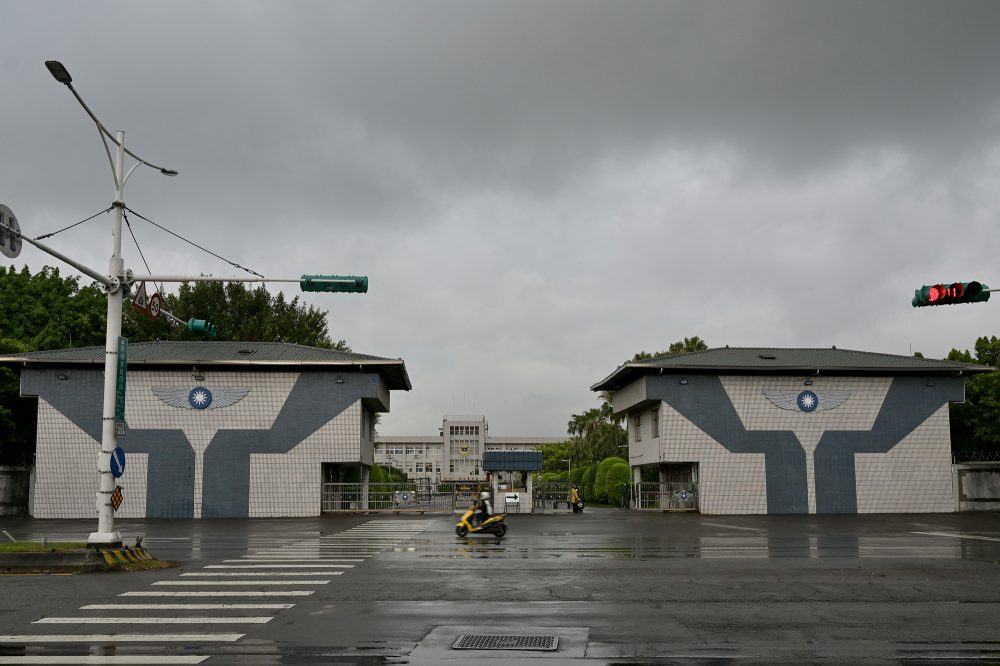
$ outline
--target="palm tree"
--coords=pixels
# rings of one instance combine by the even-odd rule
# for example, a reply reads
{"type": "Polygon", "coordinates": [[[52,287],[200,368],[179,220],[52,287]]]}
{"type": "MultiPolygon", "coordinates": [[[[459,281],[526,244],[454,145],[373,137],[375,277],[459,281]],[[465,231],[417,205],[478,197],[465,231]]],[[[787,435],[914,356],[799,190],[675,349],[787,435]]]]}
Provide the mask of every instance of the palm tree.
{"type": "Polygon", "coordinates": [[[698,336],[694,336],[690,338],[686,337],[682,340],[671,344],[668,349],[668,353],[672,354],[705,351],[709,349],[708,345],[698,336]]]}

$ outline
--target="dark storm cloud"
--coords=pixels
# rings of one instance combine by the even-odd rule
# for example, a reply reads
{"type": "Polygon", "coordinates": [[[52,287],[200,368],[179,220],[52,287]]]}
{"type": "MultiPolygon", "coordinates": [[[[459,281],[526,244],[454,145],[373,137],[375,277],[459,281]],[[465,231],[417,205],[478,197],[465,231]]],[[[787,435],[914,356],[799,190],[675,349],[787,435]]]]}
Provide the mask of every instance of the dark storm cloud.
{"type": "MultiPolygon", "coordinates": [[[[46,59],[63,60],[88,104],[141,155],[182,172],[173,180],[141,168],[129,182],[126,200],[134,209],[214,250],[268,275],[296,275],[319,266],[372,274],[372,292],[361,298],[311,301],[331,311],[331,330],[361,351],[405,358],[418,390],[398,399],[384,425],[434,423],[458,394],[471,394],[504,434],[559,434],[568,416],[593,402],[587,387],[637,350],[656,350],[696,334],[714,344],[808,346],[819,343],[904,354],[909,344],[936,356],[991,332],[988,311],[910,312],[907,295],[923,280],[989,277],[996,253],[991,241],[1000,213],[1000,2],[918,0],[809,2],[747,0],[680,2],[555,1],[199,2],[0,2],[3,109],[0,125],[0,196],[31,230],[52,231],[108,206],[112,193],[110,171],[91,122],[42,66],[46,59]],[[948,228],[974,239],[957,251],[936,240],[948,228]]],[[[231,274],[138,222],[153,268],[231,274]]],[[[106,217],[64,236],[98,268],[106,265],[106,217]]],[[[412,425],[392,432],[428,431],[435,426],[412,425]]]]}

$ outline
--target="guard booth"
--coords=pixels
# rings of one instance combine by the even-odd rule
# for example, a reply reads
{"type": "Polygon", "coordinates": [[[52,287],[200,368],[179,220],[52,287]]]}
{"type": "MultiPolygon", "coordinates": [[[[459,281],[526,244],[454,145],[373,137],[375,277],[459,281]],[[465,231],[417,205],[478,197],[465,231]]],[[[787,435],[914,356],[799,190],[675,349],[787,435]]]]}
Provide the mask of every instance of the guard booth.
{"type": "Polygon", "coordinates": [[[483,470],[487,475],[490,482],[496,513],[531,513],[533,505],[532,496],[532,482],[534,475],[542,469],[542,453],[537,451],[486,451],[483,460],[483,470]]]}

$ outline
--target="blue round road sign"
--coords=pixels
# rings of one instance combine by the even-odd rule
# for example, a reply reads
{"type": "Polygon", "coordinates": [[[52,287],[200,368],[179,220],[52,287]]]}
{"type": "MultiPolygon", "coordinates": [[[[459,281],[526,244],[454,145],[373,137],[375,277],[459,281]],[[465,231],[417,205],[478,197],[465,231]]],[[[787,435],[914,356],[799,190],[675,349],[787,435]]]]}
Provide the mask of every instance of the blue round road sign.
{"type": "Polygon", "coordinates": [[[111,472],[115,478],[120,478],[124,472],[125,466],[125,452],[121,447],[117,447],[112,453],[110,462],[111,472]]]}

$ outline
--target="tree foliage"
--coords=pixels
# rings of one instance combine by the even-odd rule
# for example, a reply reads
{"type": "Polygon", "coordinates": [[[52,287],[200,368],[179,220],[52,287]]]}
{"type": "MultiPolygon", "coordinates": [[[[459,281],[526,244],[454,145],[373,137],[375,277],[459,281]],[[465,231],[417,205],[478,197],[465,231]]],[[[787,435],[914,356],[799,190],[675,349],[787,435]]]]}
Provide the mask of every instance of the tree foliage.
{"type": "Polygon", "coordinates": [[[617,455],[620,448],[627,446],[627,432],[618,424],[612,420],[612,405],[604,400],[599,408],[592,408],[580,414],[573,414],[567,425],[573,447],[573,457],[574,465],[582,465],[588,463],[595,463],[609,456],[617,455]]]}
{"type": "MultiPolygon", "coordinates": [[[[952,450],[958,452],[1000,451],[1000,369],[992,372],[972,376],[966,382],[966,399],[964,403],[954,403],[950,405],[950,417],[952,436],[952,450]]],[[[949,352],[948,359],[965,362],[973,362],[996,367],[1000,361],[1000,340],[996,336],[984,337],[976,339],[974,357],[968,350],[960,351],[954,348],[949,352]]]]}
{"type": "MultiPolygon", "coordinates": [[[[281,292],[273,295],[262,285],[250,290],[242,283],[196,282],[181,284],[177,294],[163,294],[163,308],[184,321],[193,318],[206,320],[216,325],[219,332],[216,339],[252,342],[271,341],[292,342],[302,345],[350,351],[345,340],[334,342],[330,339],[325,312],[314,307],[300,303],[297,295],[289,302],[281,292]]],[[[134,308],[126,308],[123,327],[130,341],[171,340],[200,340],[205,338],[162,316],[156,321],[134,308]]]]}
{"type": "Polygon", "coordinates": [[[691,337],[686,337],[679,341],[670,344],[666,351],[660,352],[650,353],[643,350],[633,355],[632,361],[650,360],[669,355],[692,352],[705,351],[709,349],[708,344],[696,335],[691,337]]]}
{"type": "Polygon", "coordinates": [[[631,474],[629,464],[622,462],[611,465],[606,474],[605,480],[608,502],[615,505],[622,506],[625,494],[625,489],[631,482],[631,474]]]}
{"type": "Polygon", "coordinates": [[[56,349],[104,344],[107,301],[103,291],[96,283],[81,288],[78,277],[62,277],[57,268],[45,267],[33,276],[26,266],[19,271],[12,267],[0,268],[0,339],[14,340],[23,345],[23,351],[56,349]]]}
{"type": "Polygon", "coordinates": [[[624,459],[617,457],[610,457],[603,460],[597,465],[597,469],[595,474],[593,491],[596,501],[609,501],[611,489],[610,484],[609,472],[614,465],[619,464],[623,464],[628,468],[628,463],[624,459]]]}

